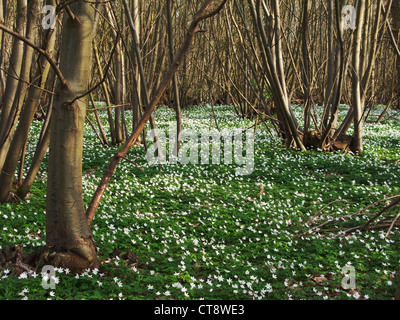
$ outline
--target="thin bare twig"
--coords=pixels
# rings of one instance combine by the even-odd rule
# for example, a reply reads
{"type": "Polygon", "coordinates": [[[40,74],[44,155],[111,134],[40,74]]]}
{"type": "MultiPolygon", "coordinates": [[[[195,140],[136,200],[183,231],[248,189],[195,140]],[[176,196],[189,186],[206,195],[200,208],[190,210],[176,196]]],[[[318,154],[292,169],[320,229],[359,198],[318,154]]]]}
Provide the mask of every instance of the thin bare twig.
{"type": "Polygon", "coordinates": [[[329,206],[337,202],[346,202],[349,200],[335,200],[331,202],[326,205],[315,214],[309,218],[309,220],[305,223],[307,224],[311,222],[313,220],[325,209],[329,206]]]}
{"type": "Polygon", "coordinates": [[[136,163],[128,158],[127,158],[123,156],[121,156],[121,158],[133,164],[134,164],[137,169],[142,171],[143,169],[139,167],[136,163]]]}
{"type": "Polygon", "coordinates": [[[385,236],[387,238],[393,228],[396,223],[396,222],[400,217],[400,211],[393,221],[387,232],[385,236]]]}
{"type": "MultiPolygon", "coordinates": [[[[374,221],[385,212],[396,206],[400,203],[400,195],[396,195],[377,201],[370,205],[356,212],[336,219],[332,219],[324,222],[318,225],[313,227],[305,232],[304,232],[296,237],[301,237],[305,235],[310,233],[315,230],[319,230],[320,228],[329,224],[333,223],[338,220],[342,220],[343,221],[348,218],[361,215],[364,212],[370,208],[376,206],[381,203],[384,202],[395,199],[392,203],[388,204],[372,217],[363,225],[355,227],[350,228],[337,235],[344,235],[353,232],[357,230],[363,230],[367,228],[371,229],[370,224],[374,221]]],[[[306,223],[307,224],[313,220],[311,219],[330,204],[326,206],[315,215],[310,218],[306,223]]],[[[397,217],[393,223],[394,226],[397,219],[397,217]]],[[[324,231],[329,232],[329,229],[324,231]]]]}

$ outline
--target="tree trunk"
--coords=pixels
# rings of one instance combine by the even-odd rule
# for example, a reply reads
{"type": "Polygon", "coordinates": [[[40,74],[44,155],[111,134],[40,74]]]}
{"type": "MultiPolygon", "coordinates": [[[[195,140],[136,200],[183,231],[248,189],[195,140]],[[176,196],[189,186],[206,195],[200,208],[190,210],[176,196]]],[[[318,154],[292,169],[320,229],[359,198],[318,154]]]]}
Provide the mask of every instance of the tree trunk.
{"type": "Polygon", "coordinates": [[[304,140],[306,140],[310,133],[311,107],[312,99],[311,99],[310,76],[310,68],[308,46],[308,33],[309,15],[308,15],[310,4],[310,0],[304,0],[303,3],[302,32],[301,31],[302,37],[301,45],[302,55],[302,75],[304,91],[305,95],[304,100],[305,100],[304,121],[304,140]]]}
{"type": "Polygon", "coordinates": [[[363,125],[362,120],[364,106],[362,104],[361,80],[362,76],[361,71],[361,46],[362,42],[363,28],[365,13],[365,0],[360,0],[358,4],[357,13],[357,27],[356,31],[353,55],[353,65],[352,92],[353,98],[354,120],[354,131],[353,152],[359,152],[359,153],[363,151],[362,136],[362,129],[363,125]]]}
{"type": "MultiPolygon", "coordinates": [[[[4,32],[2,31],[0,31],[0,101],[2,100],[2,96],[5,88],[5,80],[3,68],[4,58],[4,32]]],[[[3,21],[4,19],[4,7],[3,2],[4,1],[0,0],[0,21],[3,21]]]]}
{"type": "Polygon", "coordinates": [[[299,134],[297,121],[293,114],[290,103],[286,85],[286,79],[283,65],[282,34],[280,12],[280,6],[277,0],[271,1],[271,13],[263,1],[257,0],[255,5],[254,0],[248,0],[252,17],[256,31],[257,38],[260,45],[264,52],[261,54],[264,70],[269,82],[272,95],[275,105],[281,130],[283,134],[285,145],[289,147],[293,146],[300,150],[305,151],[306,149],[299,134]]]}
{"type": "MultiPolygon", "coordinates": [[[[392,23],[393,35],[397,45],[399,44],[400,23],[400,1],[394,1],[392,2],[391,11],[392,23]]],[[[397,85],[395,90],[399,95],[400,93],[400,57],[397,57],[396,61],[397,81],[396,80],[397,85]]]]}
{"type": "Polygon", "coordinates": [[[122,41],[118,40],[117,50],[115,56],[115,75],[116,79],[115,86],[115,105],[119,105],[119,107],[115,108],[115,125],[116,143],[121,145],[124,141],[123,122],[123,118],[122,114],[123,112],[123,108],[122,104],[124,103],[123,90],[123,81],[124,83],[123,76],[124,78],[123,69],[123,62],[124,56],[123,52],[122,41]]]}
{"type": "MultiPolygon", "coordinates": [[[[28,137],[29,129],[41,97],[49,71],[50,65],[44,56],[40,56],[37,71],[34,79],[36,80],[37,85],[29,87],[26,101],[22,109],[20,118],[11,143],[11,135],[7,141],[8,149],[7,157],[0,175],[0,202],[3,202],[7,200],[9,192],[11,189],[13,179],[21,152],[25,145],[28,137]]],[[[56,31],[51,29],[49,29],[45,38],[45,44],[43,47],[50,55],[54,50],[56,31]]],[[[27,46],[25,54],[27,60],[26,65],[30,65],[32,58],[33,48],[27,46]]],[[[30,28],[34,30],[37,14],[29,18],[33,24],[30,28]]],[[[23,87],[20,92],[27,90],[28,82],[20,82],[20,87],[23,87]]],[[[32,10],[38,8],[38,0],[30,2],[32,10]]],[[[26,81],[30,71],[30,68],[25,67],[26,77],[25,75],[26,81]]],[[[55,5],[55,0],[48,0],[47,3],[55,5]]],[[[24,98],[19,96],[20,102],[18,103],[22,104],[24,98]]],[[[18,105],[18,109],[22,108],[18,105]]]]}
{"type": "MultiPolygon", "coordinates": [[[[21,199],[25,198],[29,192],[34,181],[40,168],[42,162],[46,154],[49,147],[50,141],[50,120],[53,108],[54,99],[54,95],[51,95],[46,116],[39,139],[36,147],[35,152],[28,171],[25,178],[16,191],[16,195],[21,199]]],[[[52,92],[54,92],[56,87],[57,80],[58,78],[54,76],[52,88],[52,92]]]]}
{"type": "MultiPolygon", "coordinates": [[[[109,127],[111,138],[111,145],[115,145],[116,143],[116,137],[115,128],[112,111],[111,110],[111,101],[108,89],[107,82],[103,81],[101,86],[104,94],[105,101],[108,107],[107,110],[108,119],[109,127]]],[[[94,56],[98,70],[100,78],[103,79],[104,75],[100,60],[96,43],[94,43],[93,48],[94,52],[94,56]]]]}
{"type": "MultiPolygon", "coordinates": [[[[132,99],[132,110],[133,114],[132,129],[133,131],[140,121],[142,108],[141,101],[141,85],[138,65],[136,60],[132,59],[133,68],[135,72],[133,76],[136,86],[136,90],[133,90],[132,99]]],[[[136,31],[139,44],[140,44],[140,36],[141,32],[140,25],[140,15],[139,0],[132,0],[132,12],[133,10],[132,18],[134,26],[136,31]]],[[[141,135],[137,140],[138,145],[142,143],[141,135]]],[[[131,50],[134,52],[134,49],[131,50]]],[[[134,54],[131,55],[134,56],[134,54]]]]}
{"type": "MultiPolygon", "coordinates": [[[[14,37],[13,47],[9,65],[6,85],[6,89],[2,98],[0,122],[0,143],[3,144],[5,134],[5,129],[18,87],[23,58],[24,48],[24,42],[14,37]]],[[[15,30],[19,35],[24,36],[25,34],[25,30],[27,6],[27,0],[17,0],[17,17],[15,30]]],[[[5,159],[3,156],[0,160],[0,167],[1,169],[5,159]]]]}
{"type": "MultiPolygon", "coordinates": [[[[173,155],[177,157],[179,152],[180,144],[180,137],[182,125],[182,119],[180,99],[177,74],[175,73],[172,80],[172,83],[174,95],[174,101],[176,116],[176,122],[177,126],[176,133],[176,139],[173,151],[173,155]]],[[[167,14],[167,22],[168,38],[169,46],[170,64],[174,61],[175,57],[174,48],[174,38],[172,26],[172,7],[171,0],[167,0],[166,8],[167,14]]]]}
{"type": "Polygon", "coordinates": [[[63,23],[60,63],[60,68],[66,81],[66,86],[61,83],[57,87],[53,113],[51,120],[51,130],[48,172],[46,219],[46,237],[48,250],[57,254],[49,254],[46,262],[55,266],[66,267],[78,273],[88,268],[93,268],[98,266],[96,251],[89,226],[86,222],[82,191],[82,157],[84,125],[87,102],[84,98],[76,99],[87,91],[89,82],[93,33],[93,25],[94,11],[90,3],[80,0],[70,5],[71,13],[66,16],[63,23]]]}
{"type": "MultiPolygon", "coordinates": [[[[136,60],[140,78],[140,83],[143,90],[143,94],[144,102],[146,109],[150,101],[150,95],[148,86],[148,82],[146,80],[143,64],[138,35],[135,26],[133,19],[130,13],[129,4],[128,6],[127,0],[124,0],[123,3],[128,20],[128,23],[130,28],[133,41],[133,50],[135,54],[136,59],[132,59],[132,62],[136,60]]],[[[157,146],[157,154],[160,159],[165,159],[163,154],[161,144],[157,132],[157,127],[154,118],[153,113],[150,116],[150,124],[152,131],[154,142],[157,146]]]]}

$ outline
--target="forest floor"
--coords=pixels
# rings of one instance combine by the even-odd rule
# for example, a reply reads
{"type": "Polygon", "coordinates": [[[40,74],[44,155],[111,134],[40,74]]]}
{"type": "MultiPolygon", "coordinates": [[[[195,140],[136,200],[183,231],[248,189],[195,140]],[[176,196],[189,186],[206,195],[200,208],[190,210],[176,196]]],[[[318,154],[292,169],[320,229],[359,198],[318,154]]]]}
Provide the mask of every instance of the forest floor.
{"type": "MultiPolygon", "coordinates": [[[[400,123],[394,109],[381,124],[366,123],[365,132],[365,150],[362,156],[314,151],[302,152],[284,149],[260,121],[254,141],[254,169],[245,175],[236,175],[236,163],[186,164],[148,164],[142,147],[136,147],[127,155],[140,169],[127,160],[121,163],[107,190],[93,222],[92,229],[101,265],[99,270],[90,270],[80,275],[73,274],[68,270],[56,269],[56,289],[43,289],[41,274],[25,272],[16,275],[11,264],[0,264],[0,299],[125,299],[129,300],[146,299],[267,299],[271,300],[302,299],[390,299],[395,295],[400,259],[399,229],[395,227],[388,234],[389,226],[400,209],[385,212],[366,229],[342,234],[344,230],[364,224],[391,201],[385,201],[360,212],[363,208],[389,197],[400,194],[400,123]],[[355,282],[347,281],[349,275],[355,275],[355,282]]],[[[29,198],[18,203],[0,205],[1,226],[0,242],[2,250],[21,245],[26,253],[45,244],[46,158],[29,198]]],[[[255,123],[235,116],[231,107],[215,107],[216,119],[212,118],[211,106],[189,108],[183,112],[183,128],[206,131],[217,126],[223,132],[252,127],[255,123]]],[[[103,148],[89,124],[85,133],[84,168],[84,197],[87,205],[106,167],[117,148],[103,148]]],[[[174,112],[162,106],[154,115],[160,132],[174,125],[174,112]]],[[[27,163],[34,151],[35,139],[40,132],[40,123],[35,123],[30,139],[27,163]]],[[[372,114],[379,114],[382,108],[377,108],[372,114]]],[[[341,117],[347,108],[341,107],[341,117]]],[[[106,125],[106,113],[101,118],[106,125]]]]}

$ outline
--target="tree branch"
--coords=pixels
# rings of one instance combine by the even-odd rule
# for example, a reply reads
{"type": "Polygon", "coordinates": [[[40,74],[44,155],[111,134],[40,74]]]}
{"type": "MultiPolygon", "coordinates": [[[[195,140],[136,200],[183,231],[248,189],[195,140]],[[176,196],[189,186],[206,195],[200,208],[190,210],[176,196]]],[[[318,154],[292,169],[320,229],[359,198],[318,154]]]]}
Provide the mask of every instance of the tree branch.
{"type": "Polygon", "coordinates": [[[46,59],[54,70],[62,85],[68,88],[68,84],[58,66],[56,61],[49,55],[50,54],[38,46],[28,39],[22,36],[18,33],[10,29],[2,23],[0,23],[0,29],[23,42],[27,45],[31,47],[45,57],[46,59]]]}
{"type": "Polygon", "coordinates": [[[174,62],[170,66],[167,72],[164,76],[160,84],[153,94],[152,98],[147,107],[141,119],[132,134],[118,152],[114,155],[107,168],[93,196],[86,213],[87,224],[91,225],[100,202],[113,175],[118,165],[131,149],[154,111],[158,102],[167,88],[174,75],[177,71],[186,53],[189,49],[201,21],[218,13],[222,8],[222,4],[225,4],[227,0],[224,0],[218,8],[210,13],[206,12],[214,0],[206,0],[195,16],[188,30],[185,38],[178,53],[175,58],[174,62]]]}

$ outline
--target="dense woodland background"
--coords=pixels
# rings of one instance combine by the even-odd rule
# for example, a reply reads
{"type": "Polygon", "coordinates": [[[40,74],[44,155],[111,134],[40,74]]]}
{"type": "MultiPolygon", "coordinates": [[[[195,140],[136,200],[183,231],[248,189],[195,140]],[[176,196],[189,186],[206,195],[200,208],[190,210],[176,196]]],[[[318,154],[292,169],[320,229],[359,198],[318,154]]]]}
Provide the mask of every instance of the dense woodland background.
{"type": "MultiPolygon", "coordinates": [[[[400,101],[400,1],[388,0],[304,0],[300,1],[284,0],[184,0],[114,0],[110,1],[0,0],[0,199],[2,203],[20,201],[29,194],[43,160],[49,151],[46,218],[47,243],[39,265],[46,263],[82,270],[99,265],[90,227],[103,195],[120,162],[128,159],[127,155],[133,146],[147,146],[144,129],[148,121],[157,144],[157,124],[153,112],[159,107],[167,107],[174,111],[177,134],[182,130],[182,112],[192,106],[211,105],[210,117],[215,117],[214,108],[219,105],[232,106],[237,117],[250,120],[255,127],[263,125],[287,148],[302,151],[310,149],[363,155],[363,134],[366,123],[381,123],[390,112],[398,110],[400,101]],[[87,209],[82,196],[82,160],[84,127],[88,122],[104,148],[116,147],[117,153],[112,157],[87,209]],[[29,139],[31,124],[42,123],[40,136],[34,143],[29,139]],[[55,8],[56,20],[51,28],[51,8],[55,8]],[[27,149],[34,154],[27,164],[25,157],[27,149]],[[338,117],[341,106],[346,106],[345,117],[338,117]],[[295,115],[294,108],[301,108],[300,116],[295,115]],[[41,11],[44,5],[50,6],[48,10],[41,11]]],[[[396,206],[400,200],[395,197],[385,210],[396,206]]],[[[180,144],[176,141],[176,153],[180,144]]]]}

